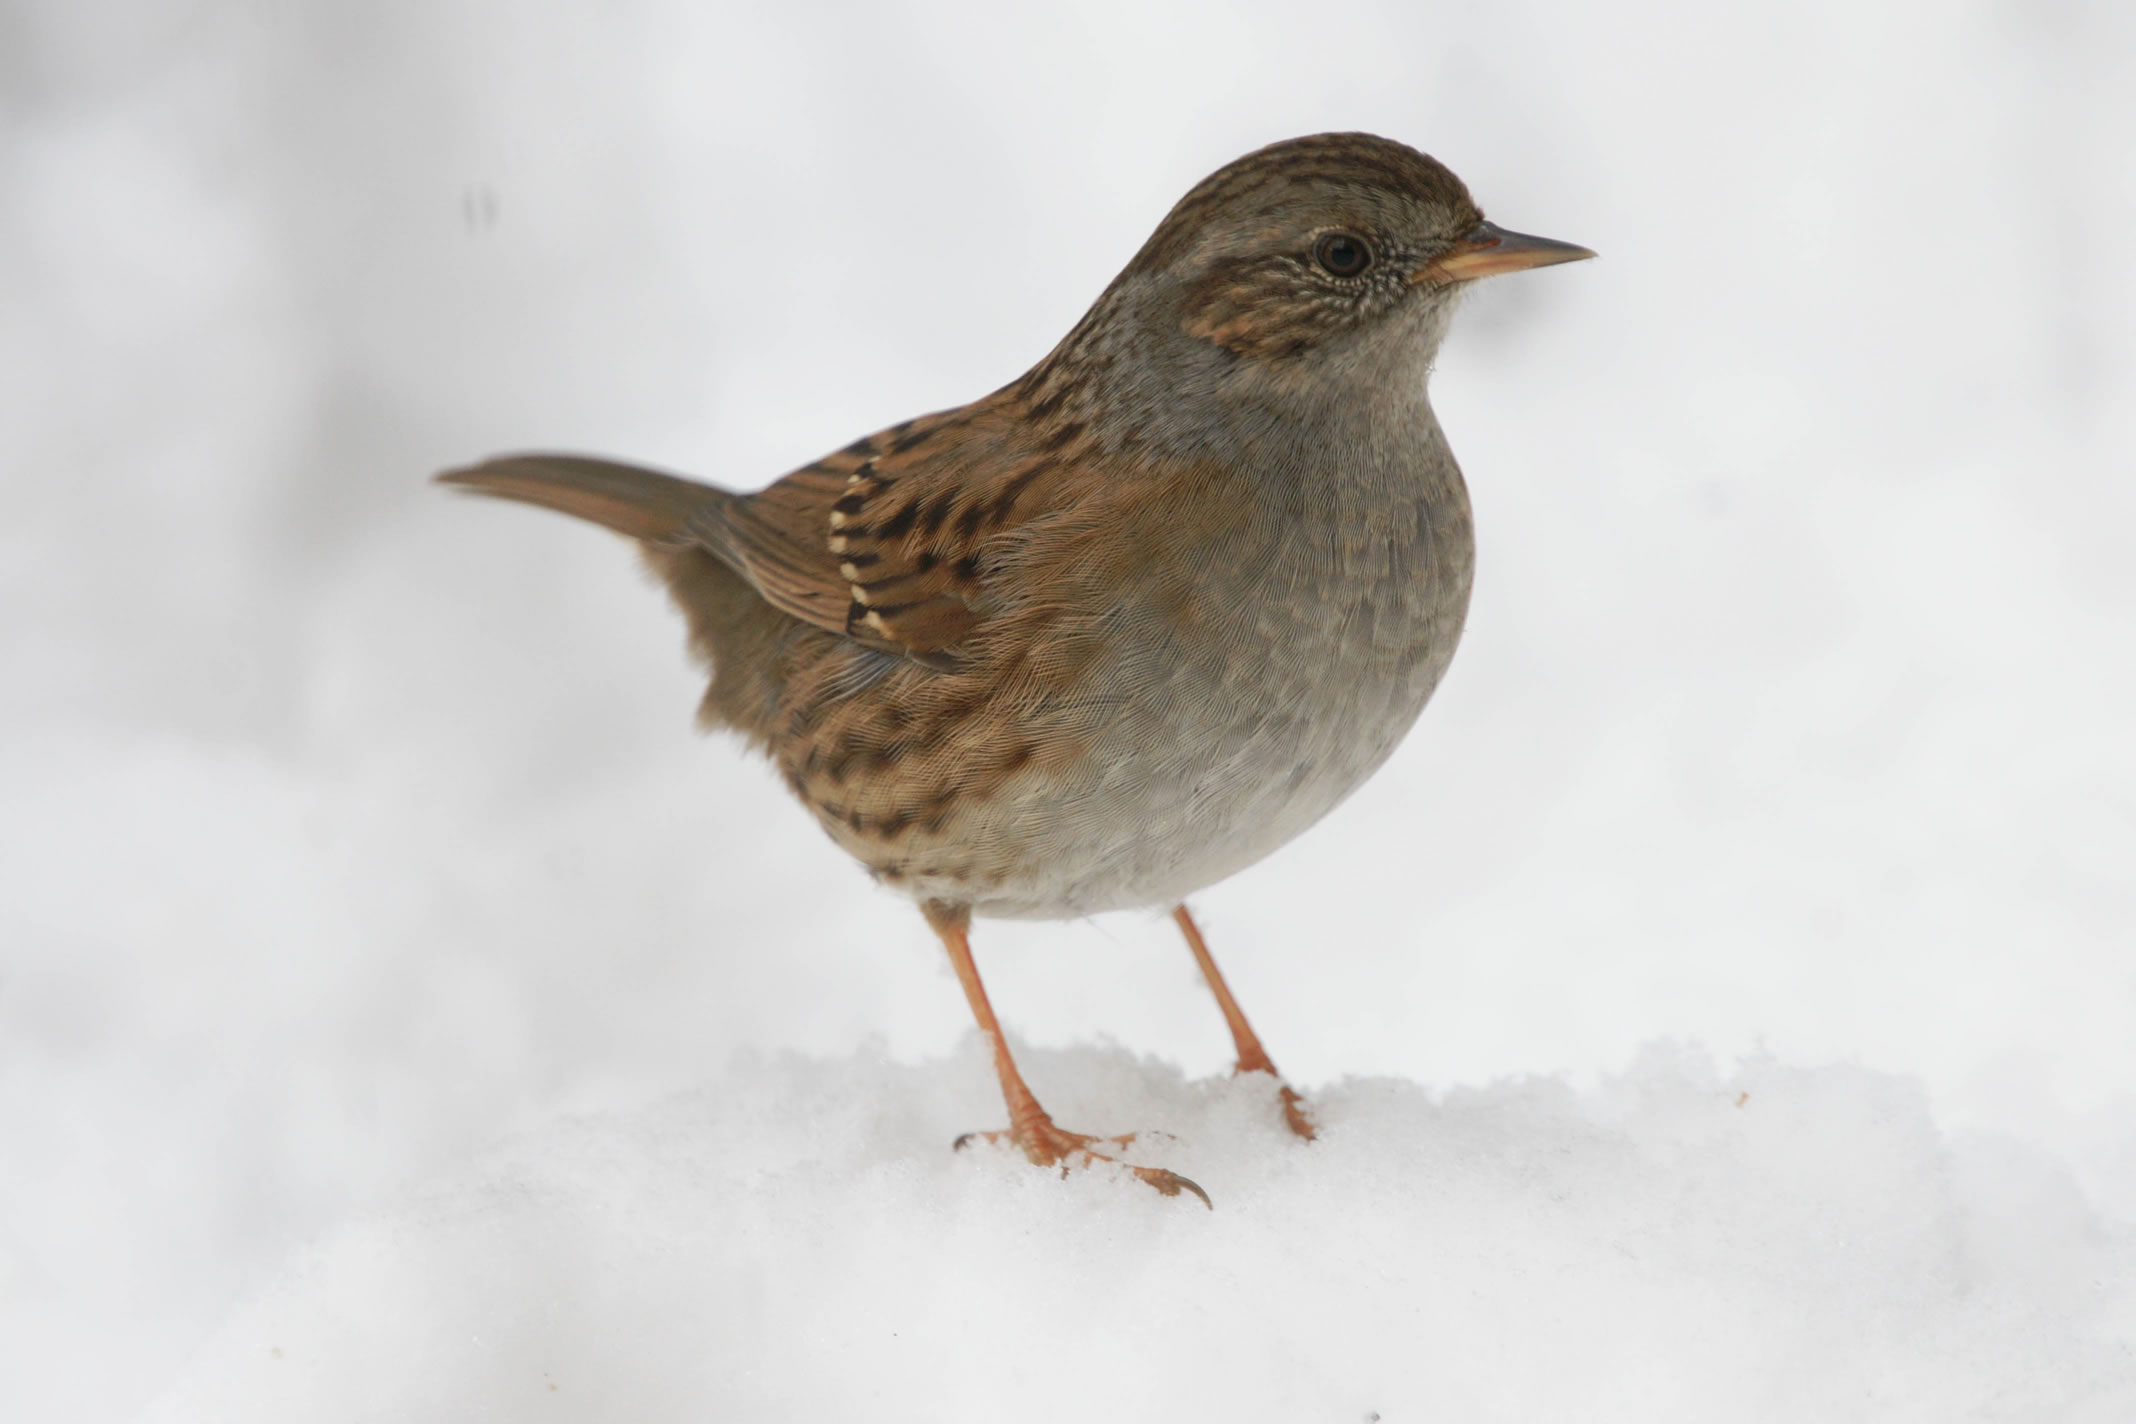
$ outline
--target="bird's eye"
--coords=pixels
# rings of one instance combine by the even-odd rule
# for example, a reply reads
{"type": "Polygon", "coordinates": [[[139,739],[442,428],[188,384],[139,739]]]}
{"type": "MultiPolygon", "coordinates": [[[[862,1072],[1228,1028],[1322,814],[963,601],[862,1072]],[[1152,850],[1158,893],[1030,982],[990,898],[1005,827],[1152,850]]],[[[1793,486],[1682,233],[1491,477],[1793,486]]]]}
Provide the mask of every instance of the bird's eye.
{"type": "Polygon", "coordinates": [[[1333,276],[1348,278],[1358,276],[1370,265],[1372,258],[1371,250],[1364,240],[1350,234],[1337,232],[1323,236],[1316,244],[1314,250],[1315,261],[1333,276]]]}

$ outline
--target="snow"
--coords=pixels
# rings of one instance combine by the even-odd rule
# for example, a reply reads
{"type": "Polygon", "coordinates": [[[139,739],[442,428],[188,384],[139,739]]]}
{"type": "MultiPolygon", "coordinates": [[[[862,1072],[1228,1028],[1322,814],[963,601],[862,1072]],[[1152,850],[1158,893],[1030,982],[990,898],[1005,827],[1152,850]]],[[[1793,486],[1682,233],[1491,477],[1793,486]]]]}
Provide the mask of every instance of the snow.
{"type": "Polygon", "coordinates": [[[1001,1150],[949,1152],[956,1131],[997,1116],[976,1042],[955,1056],[908,1066],[882,1056],[752,1058],[719,1083],[638,1111],[556,1121],[323,1241],[217,1338],[155,1419],[787,1418],[1250,1419],[2127,1419],[2136,1402],[2125,1331],[2136,1319],[2130,1240],[2106,1237],[2065,1171],[2005,1141],[1948,1142],[1915,1084],[1856,1068],[1794,1069],[1760,1058],[1723,1077],[1696,1052],[1658,1048],[1590,1094],[1541,1078],[1434,1094],[1401,1079],[1348,1079],[1320,1096],[1321,1141],[1292,1140],[1266,1080],[1198,1079],[1112,1046],[1028,1053],[1034,1073],[1078,1123],[1163,1129],[1139,1147],[1208,1186],[1216,1207],[1165,1199],[1118,1173],[1056,1178],[1001,1150]]]}
{"type": "Polygon", "coordinates": [[[2126,6],[1804,2],[1779,21],[1704,5],[1094,4],[1014,14],[953,4],[567,7],[140,6],[128,14],[39,0],[10,7],[0,58],[0,845],[0,1420],[401,1415],[1022,1417],[1095,1400],[1121,1414],[1262,1417],[2130,1418],[2136,1212],[2136,586],[2134,168],[2136,11],[2126,6]],[[1094,1176],[1063,1181],[947,1142],[1002,1112],[939,947],[911,908],[869,887],[756,763],[687,729],[697,690],[672,619],[616,541],[552,517],[443,498],[428,472],[512,447],[586,448],[751,486],[868,430],[987,391],[1043,353],[1194,178],[1263,141],[1340,126],[1404,137],[1450,162],[1498,222],[1594,246],[1600,260],[1491,284],[1460,315],[1434,393],[1475,495],[1482,550],[1470,635],[1421,727],[1374,782],[1312,835],[1196,902],[1214,951],[1274,1054],[1329,1126],[1310,1149],[1274,1130],[1172,929],[1157,916],[976,928],[977,960],[1043,1098],[1071,1127],[1172,1132],[1151,1155],[1203,1182],[1214,1212],[1094,1176]]]}

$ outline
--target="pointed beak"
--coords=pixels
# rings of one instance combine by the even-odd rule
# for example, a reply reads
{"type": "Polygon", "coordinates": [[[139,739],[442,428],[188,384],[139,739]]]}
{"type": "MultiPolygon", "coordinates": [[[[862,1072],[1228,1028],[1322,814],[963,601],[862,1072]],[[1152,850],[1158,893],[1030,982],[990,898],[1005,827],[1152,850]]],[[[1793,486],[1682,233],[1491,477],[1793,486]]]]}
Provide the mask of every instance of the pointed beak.
{"type": "Polygon", "coordinates": [[[1571,243],[1506,230],[1484,221],[1449,250],[1411,276],[1410,283],[1434,282],[1453,283],[1595,257],[1594,251],[1571,243]]]}

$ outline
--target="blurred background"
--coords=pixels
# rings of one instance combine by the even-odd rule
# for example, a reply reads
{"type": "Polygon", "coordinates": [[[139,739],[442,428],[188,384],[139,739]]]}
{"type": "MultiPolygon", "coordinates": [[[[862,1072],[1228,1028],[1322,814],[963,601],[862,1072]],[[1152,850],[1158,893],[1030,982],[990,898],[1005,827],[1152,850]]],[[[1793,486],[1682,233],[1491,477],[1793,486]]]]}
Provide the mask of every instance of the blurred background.
{"type": "MultiPolygon", "coordinates": [[[[1600,261],[1492,284],[1470,299],[1433,387],[1478,508],[1481,572],[1466,644],[1425,720],[1379,778],[1305,840],[1201,899],[1204,928],[1277,1060],[1301,1085],[1385,1073],[1435,1086],[1616,1070],[1655,1038],[1916,1075],[1949,1131],[2013,1134],[2054,1155],[2109,1218],[2136,1223],[2136,469],[2134,9],[2114,3],[1815,1],[1755,12],[1677,3],[877,5],[138,4],[17,0],[0,11],[0,1383],[0,1414],[104,1419],[153,1397],[218,1321],[302,1242],[519,1129],[716,1080],[737,1050],[940,1056],[970,1025],[926,925],[837,853],[759,762],[690,730],[698,688],[673,617],[622,541],[552,516],[446,498],[434,470],[516,447],[601,451],[751,488],[861,433],[992,390],[1047,351],[1190,183],[1251,147],[1306,131],[1361,127],[1411,142],[1452,165],[1498,222],[1594,246],[1600,261]]],[[[1011,1031],[1038,1045],[1109,1038],[1204,1075],[1227,1067],[1229,1043],[1184,950],[1156,916],[981,928],[978,957],[1011,1031]]]]}

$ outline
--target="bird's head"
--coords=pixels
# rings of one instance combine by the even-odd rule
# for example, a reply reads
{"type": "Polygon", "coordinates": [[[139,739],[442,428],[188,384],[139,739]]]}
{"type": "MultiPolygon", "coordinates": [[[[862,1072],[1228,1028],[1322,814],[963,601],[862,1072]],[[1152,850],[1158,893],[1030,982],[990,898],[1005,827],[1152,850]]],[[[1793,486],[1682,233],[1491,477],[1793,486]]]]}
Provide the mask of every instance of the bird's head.
{"type": "Polygon", "coordinates": [[[1391,326],[1434,344],[1461,287],[1481,277],[1592,257],[1584,247],[1508,231],[1486,221],[1461,180],[1438,161],[1403,144],[1366,134],[1326,134],[1285,141],[1246,155],[1204,179],[1173,208],[1122,277],[1170,289],[1182,331],[1247,361],[1294,362],[1391,326]]]}

